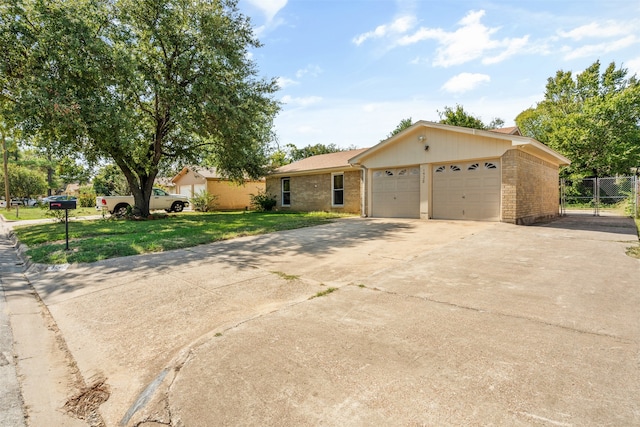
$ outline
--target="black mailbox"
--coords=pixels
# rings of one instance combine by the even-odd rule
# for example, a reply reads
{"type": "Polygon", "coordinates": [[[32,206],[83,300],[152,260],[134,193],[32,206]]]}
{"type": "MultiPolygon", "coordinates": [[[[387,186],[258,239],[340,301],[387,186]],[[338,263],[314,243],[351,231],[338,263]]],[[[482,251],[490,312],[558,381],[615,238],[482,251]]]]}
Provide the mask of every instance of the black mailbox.
{"type": "Polygon", "coordinates": [[[49,204],[50,210],[59,210],[76,209],[76,200],[60,200],[58,201],[51,201],[49,204]]]}

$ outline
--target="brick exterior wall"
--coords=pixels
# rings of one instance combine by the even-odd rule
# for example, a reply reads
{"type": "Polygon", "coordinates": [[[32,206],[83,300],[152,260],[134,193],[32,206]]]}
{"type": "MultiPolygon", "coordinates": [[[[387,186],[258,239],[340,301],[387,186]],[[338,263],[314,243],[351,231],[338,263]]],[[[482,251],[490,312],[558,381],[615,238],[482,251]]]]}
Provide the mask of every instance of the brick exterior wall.
{"type": "Polygon", "coordinates": [[[506,152],[502,157],[502,222],[527,225],[543,220],[559,216],[559,168],[554,165],[520,150],[514,149],[506,152]]]}
{"type": "Polygon", "coordinates": [[[290,181],[290,195],[291,201],[290,206],[282,206],[281,177],[266,177],[266,192],[276,196],[277,201],[276,209],[280,210],[340,212],[358,214],[360,213],[360,198],[361,194],[360,187],[360,170],[344,171],[344,206],[332,206],[331,182],[332,178],[332,173],[317,174],[298,176],[294,175],[289,177],[290,181]]]}

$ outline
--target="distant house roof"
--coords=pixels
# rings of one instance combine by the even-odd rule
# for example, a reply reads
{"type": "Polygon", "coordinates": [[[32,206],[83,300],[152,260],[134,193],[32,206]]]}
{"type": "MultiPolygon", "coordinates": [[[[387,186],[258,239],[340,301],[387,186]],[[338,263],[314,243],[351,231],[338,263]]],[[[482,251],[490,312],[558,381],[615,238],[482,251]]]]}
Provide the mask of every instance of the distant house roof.
{"type": "Polygon", "coordinates": [[[158,177],[155,179],[155,183],[158,185],[166,187],[171,187],[175,186],[175,184],[172,179],[173,178],[165,177],[158,177]]]}
{"type": "Polygon", "coordinates": [[[515,127],[497,128],[493,129],[489,129],[489,131],[494,132],[511,135],[523,136],[517,126],[513,126],[515,127]]]}
{"type": "MultiPolygon", "coordinates": [[[[170,180],[174,183],[182,177],[191,171],[195,174],[201,176],[206,179],[219,180],[228,180],[229,178],[222,175],[215,167],[207,168],[196,166],[185,166],[178,174],[170,180]]],[[[249,181],[259,181],[263,179],[252,180],[247,177],[246,180],[249,181]]]]}
{"type": "Polygon", "coordinates": [[[280,167],[275,170],[273,174],[283,174],[300,172],[330,170],[330,169],[351,167],[348,160],[357,155],[369,149],[367,148],[350,150],[312,156],[280,167]]]}
{"type": "Polygon", "coordinates": [[[72,195],[73,194],[78,194],[80,186],[82,186],[78,183],[68,183],[65,188],[64,193],[72,195]]]}

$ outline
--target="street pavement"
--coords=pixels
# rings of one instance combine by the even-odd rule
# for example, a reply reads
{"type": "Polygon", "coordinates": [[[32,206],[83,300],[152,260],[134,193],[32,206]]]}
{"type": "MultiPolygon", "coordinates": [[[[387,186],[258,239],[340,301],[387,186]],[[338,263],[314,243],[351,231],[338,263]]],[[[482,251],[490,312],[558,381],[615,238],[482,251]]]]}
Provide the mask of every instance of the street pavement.
{"type": "MultiPolygon", "coordinates": [[[[164,253],[117,259],[47,271],[46,266],[31,265],[22,277],[3,282],[14,337],[17,366],[29,425],[186,426],[233,425],[640,425],[640,372],[637,364],[640,336],[637,308],[640,301],[640,261],[624,255],[627,247],[639,244],[632,219],[573,215],[540,226],[526,227],[484,222],[363,219],[353,218],[317,227],[243,238],[164,253]]],[[[9,244],[1,252],[12,252],[9,244]]]]}

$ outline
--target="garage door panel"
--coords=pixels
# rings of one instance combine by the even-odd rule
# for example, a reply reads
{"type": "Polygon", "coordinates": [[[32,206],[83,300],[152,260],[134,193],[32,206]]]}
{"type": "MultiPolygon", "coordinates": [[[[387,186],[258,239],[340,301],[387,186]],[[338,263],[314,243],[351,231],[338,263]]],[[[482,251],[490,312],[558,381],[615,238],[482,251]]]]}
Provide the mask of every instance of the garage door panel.
{"type": "Polygon", "coordinates": [[[432,199],[433,203],[432,214],[433,218],[448,219],[500,220],[501,185],[500,160],[491,160],[434,166],[432,199]]]}
{"type": "Polygon", "coordinates": [[[373,171],[372,197],[372,217],[419,218],[420,198],[419,167],[415,167],[384,169],[373,171]]]}

